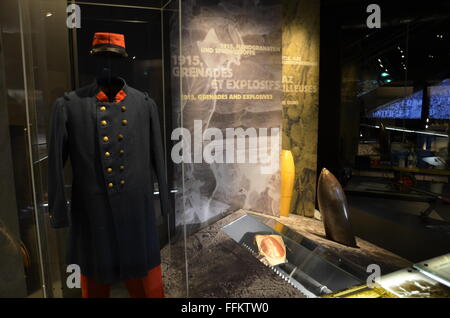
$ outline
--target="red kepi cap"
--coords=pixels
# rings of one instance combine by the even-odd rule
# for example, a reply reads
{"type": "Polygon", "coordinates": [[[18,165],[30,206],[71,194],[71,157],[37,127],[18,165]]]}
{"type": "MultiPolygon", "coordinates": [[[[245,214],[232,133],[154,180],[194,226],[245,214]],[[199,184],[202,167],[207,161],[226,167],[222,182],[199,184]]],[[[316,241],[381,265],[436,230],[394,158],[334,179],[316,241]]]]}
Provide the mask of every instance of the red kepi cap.
{"type": "Polygon", "coordinates": [[[118,55],[125,57],[129,57],[126,51],[125,36],[122,34],[112,33],[98,32],[94,34],[93,44],[92,42],[92,48],[90,52],[92,55],[101,54],[106,54],[110,53],[118,55]]]}

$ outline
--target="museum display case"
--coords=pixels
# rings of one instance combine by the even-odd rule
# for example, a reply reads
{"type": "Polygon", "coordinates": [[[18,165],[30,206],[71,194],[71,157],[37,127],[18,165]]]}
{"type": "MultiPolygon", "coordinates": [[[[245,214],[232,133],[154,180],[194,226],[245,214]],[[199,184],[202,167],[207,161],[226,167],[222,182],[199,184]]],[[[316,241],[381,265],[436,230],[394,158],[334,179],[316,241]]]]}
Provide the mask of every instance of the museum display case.
{"type": "MultiPolygon", "coordinates": [[[[49,177],[49,162],[57,160],[55,153],[48,145],[50,138],[61,134],[50,128],[51,119],[56,122],[55,101],[66,93],[90,85],[99,74],[100,62],[90,52],[95,32],[107,32],[124,34],[128,57],[119,62],[111,60],[108,67],[113,70],[113,76],[123,77],[128,85],[151,96],[158,108],[164,159],[170,154],[170,134],[177,123],[172,115],[170,75],[171,54],[176,56],[178,52],[170,51],[170,45],[178,41],[170,30],[178,25],[179,1],[146,1],[145,5],[139,5],[139,1],[111,3],[107,1],[8,1],[1,2],[1,42],[0,56],[1,66],[2,156],[3,168],[1,208],[0,220],[2,259],[0,297],[81,297],[81,291],[68,283],[73,270],[67,262],[66,256],[71,248],[68,239],[73,229],[53,229],[49,211],[49,199],[55,199],[48,191],[56,181],[49,177]]],[[[154,189],[148,194],[156,199],[155,213],[158,241],[162,248],[170,242],[169,232],[175,216],[162,216],[158,198],[163,190],[170,193],[171,201],[177,189],[174,183],[172,160],[163,160],[166,164],[154,173],[164,173],[169,181],[163,189],[159,188],[156,177],[154,189]]],[[[64,195],[71,209],[75,211],[79,201],[71,202],[72,182],[88,176],[89,170],[73,170],[69,159],[64,168],[64,195]]],[[[81,149],[88,149],[88,144],[84,144],[81,149]]],[[[118,292],[113,288],[113,295],[118,292]]]]}

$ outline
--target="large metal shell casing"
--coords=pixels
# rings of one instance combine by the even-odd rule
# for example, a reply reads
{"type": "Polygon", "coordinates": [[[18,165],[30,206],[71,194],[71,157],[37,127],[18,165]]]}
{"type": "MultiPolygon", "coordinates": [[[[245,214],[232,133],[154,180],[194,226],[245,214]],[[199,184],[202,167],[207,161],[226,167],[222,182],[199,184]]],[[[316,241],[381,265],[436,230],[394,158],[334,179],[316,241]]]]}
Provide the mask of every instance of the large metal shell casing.
{"type": "Polygon", "coordinates": [[[324,168],[321,173],[318,183],[318,199],[319,207],[322,217],[327,238],[336,242],[352,247],[357,247],[355,237],[351,225],[348,206],[345,194],[339,182],[331,172],[324,168]]]}

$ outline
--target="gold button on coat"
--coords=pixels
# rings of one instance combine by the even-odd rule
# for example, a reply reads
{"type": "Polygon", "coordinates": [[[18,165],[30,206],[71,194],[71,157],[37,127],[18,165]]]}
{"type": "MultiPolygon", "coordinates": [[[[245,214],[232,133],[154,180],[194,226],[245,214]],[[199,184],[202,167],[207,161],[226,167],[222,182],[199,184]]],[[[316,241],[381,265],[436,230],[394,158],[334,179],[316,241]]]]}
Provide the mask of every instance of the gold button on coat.
{"type": "Polygon", "coordinates": [[[108,173],[112,173],[113,171],[113,169],[112,168],[108,168],[107,171],[108,173]]]}
{"type": "Polygon", "coordinates": [[[109,142],[109,137],[105,136],[104,138],[103,136],[103,141],[105,142],[109,142]]]}
{"type": "Polygon", "coordinates": [[[122,106],[121,108],[124,113],[127,109],[126,106],[122,106]]]}
{"type": "Polygon", "coordinates": [[[109,183],[108,186],[109,188],[113,188],[114,186],[114,184],[113,183],[109,183]]]}
{"type": "Polygon", "coordinates": [[[120,168],[121,171],[125,170],[125,166],[123,165],[121,165],[120,168]]]}
{"type": "Polygon", "coordinates": [[[109,123],[105,120],[103,120],[102,122],[101,120],[101,125],[105,126],[109,123]]]}
{"type": "Polygon", "coordinates": [[[100,106],[100,111],[104,112],[105,111],[108,109],[104,106],[102,106],[101,108],[100,106]]]}
{"type": "Polygon", "coordinates": [[[106,152],[105,155],[105,157],[109,158],[111,155],[109,152],[106,152]]]}
{"type": "Polygon", "coordinates": [[[125,150],[122,149],[118,152],[122,155],[126,154],[125,153],[125,150]]]}
{"type": "Polygon", "coordinates": [[[125,183],[125,180],[121,180],[120,183],[122,185],[126,184],[125,183]]]}
{"type": "Polygon", "coordinates": [[[118,137],[119,140],[123,140],[124,139],[124,135],[123,134],[119,134],[118,137]]]}
{"type": "Polygon", "coordinates": [[[123,120],[122,123],[125,127],[128,123],[128,121],[127,120],[123,120]]]}

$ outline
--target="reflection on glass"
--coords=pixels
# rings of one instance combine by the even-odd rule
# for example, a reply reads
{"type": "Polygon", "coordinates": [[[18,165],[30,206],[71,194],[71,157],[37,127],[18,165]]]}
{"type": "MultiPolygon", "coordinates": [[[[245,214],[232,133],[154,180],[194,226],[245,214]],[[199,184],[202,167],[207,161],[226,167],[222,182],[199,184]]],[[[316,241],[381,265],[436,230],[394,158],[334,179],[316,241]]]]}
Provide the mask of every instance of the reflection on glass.
{"type": "Polygon", "coordinates": [[[401,298],[446,298],[450,297],[450,289],[447,287],[415,270],[409,269],[405,269],[381,277],[378,283],[384,288],[395,295],[401,298]]]}
{"type": "Polygon", "coordinates": [[[379,107],[371,113],[371,117],[376,118],[386,118],[409,119],[420,119],[422,112],[423,90],[421,90],[405,98],[404,98],[390,102],[379,107]]]}
{"type": "Polygon", "coordinates": [[[429,89],[430,100],[429,117],[433,119],[450,119],[450,79],[446,79],[439,84],[435,86],[431,86],[429,89]]]}
{"type": "Polygon", "coordinates": [[[450,287],[450,253],[442,256],[438,257],[419,263],[415,264],[414,267],[430,278],[434,279],[447,286],[450,287]]]}

